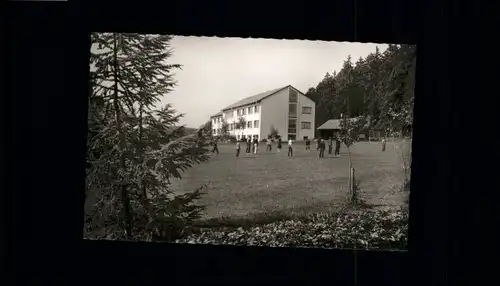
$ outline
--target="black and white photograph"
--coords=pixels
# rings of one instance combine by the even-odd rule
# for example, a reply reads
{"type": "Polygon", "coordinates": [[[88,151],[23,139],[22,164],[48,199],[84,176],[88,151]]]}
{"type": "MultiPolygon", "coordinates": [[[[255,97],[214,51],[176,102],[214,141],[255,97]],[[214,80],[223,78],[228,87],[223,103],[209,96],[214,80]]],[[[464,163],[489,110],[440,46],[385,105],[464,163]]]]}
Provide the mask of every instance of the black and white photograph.
{"type": "Polygon", "coordinates": [[[411,167],[411,155],[416,56],[416,45],[249,38],[228,38],[116,33],[92,33],[89,70],[88,126],[86,164],[86,190],[84,239],[273,247],[384,249],[403,250],[407,248],[411,167]]]}

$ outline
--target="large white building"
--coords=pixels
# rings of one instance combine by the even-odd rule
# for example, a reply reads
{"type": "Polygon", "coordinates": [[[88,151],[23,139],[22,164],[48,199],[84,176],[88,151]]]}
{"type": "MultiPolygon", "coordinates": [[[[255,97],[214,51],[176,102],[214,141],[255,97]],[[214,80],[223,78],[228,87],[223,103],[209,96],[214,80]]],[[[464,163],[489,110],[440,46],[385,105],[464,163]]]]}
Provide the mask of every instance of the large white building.
{"type": "Polygon", "coordinates": [[[250,136],[257,136],[259,140],[267,138],[271,131],[272,127],[276,128],[283,139],[303,140],[307,138],[311,139],[314,138],[315,114],[315,102],[308,98],[301,92],[290,85],[242,99],[233,104],[222,109],[222,111],[212,116],[212,136],[218,136],[222,134],[222,125],[225,120],[229,125],[229,134],[239,139],[250,136]],[[241,117],[247,122],[245,128],[237,128],[241,117]]]}

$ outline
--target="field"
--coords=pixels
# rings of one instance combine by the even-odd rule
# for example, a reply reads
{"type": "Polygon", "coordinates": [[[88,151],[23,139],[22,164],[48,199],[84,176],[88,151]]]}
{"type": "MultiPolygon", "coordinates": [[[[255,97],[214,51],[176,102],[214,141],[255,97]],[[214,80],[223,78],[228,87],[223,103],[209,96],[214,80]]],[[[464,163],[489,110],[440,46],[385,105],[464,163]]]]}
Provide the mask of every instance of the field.
{"type": "MultiPolygon", "coordinates": [[[[287,146],[278,154],[274,144],[272,152],[265,153],[265,144],[261,142],[258,154],[246,155],[243,148],[239,158],[235,158],[235,144],[219,144],[219,154],[213,156],[209,162],[194,166],[184,176],[182,180],[178,180],[173,183],[174,190],[180,193],[194,189],[202,184],[208,184],[207,191],[200,202],[206,206],[204,220],[208,221],[229,219],[250,220],[269,218],[277,214],[290,216],[331,210],[345,205],[348,200],[348,163],[347,148],[342,147],[340,157],[325,154],[325,158],[318,160],[314,142],[311,151],[306,151],[303,144],[297,142],[294,146],[294,158],[287,157],[287,146]]],[[[356,179],[360,181],[361,197],[367,205],[376,208],[387,208],[398,207],[405,204],[407,193],[400,190],[404,177],[402,166],[403,161],[400,143],[388,142],[386,152],[381,152],[380,142],[360,142],[351,148],[353,166],[356,170],[356,179]]]]}

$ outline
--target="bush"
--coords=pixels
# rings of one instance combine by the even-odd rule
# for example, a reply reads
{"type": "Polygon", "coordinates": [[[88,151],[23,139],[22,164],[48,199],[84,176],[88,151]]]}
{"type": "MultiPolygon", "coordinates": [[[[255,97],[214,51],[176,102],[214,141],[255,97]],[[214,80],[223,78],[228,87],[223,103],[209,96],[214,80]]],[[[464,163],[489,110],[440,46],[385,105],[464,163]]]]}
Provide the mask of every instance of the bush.
{"type": "Polygon", "coordinates": [[[182,239],[176,240],[177,243],[254,246],[289,247],[341,248],[386,249],[405,249],[407,242],[408,213],[406,209],[402,208],[396,211],[377,211],[369,210],[353,212],[353,211],[334,214],[312,214],[302,219],[278,221],[264,225],[251,227],[202,229],[182,239]]]}

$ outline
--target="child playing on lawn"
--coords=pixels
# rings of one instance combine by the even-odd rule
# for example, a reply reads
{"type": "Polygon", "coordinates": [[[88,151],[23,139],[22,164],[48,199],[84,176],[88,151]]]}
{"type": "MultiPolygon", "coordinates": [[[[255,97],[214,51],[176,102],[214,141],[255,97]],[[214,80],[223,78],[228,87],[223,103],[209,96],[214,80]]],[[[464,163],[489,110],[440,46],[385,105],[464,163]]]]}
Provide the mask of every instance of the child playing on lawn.
{"type": "Polygon", "coordinates": [[[272,143],[271,138],[268,138],[266,141],[266,152],[271,152],[272,148],[271,143],[272,143]]]}
{"type": "Polygon", "coordinates": [[[259,141],[258,136],[256,136],[254,142],[254,148],[255,146],[254,154],[257,154],[259,146],[259,141]]]}
{"type": "Polygon", "coordinates": [[[305,141],[305,147],[306,151],[310,151],[310,143],[311,143],[309,138],[306,138],[305,141]]]}
{"type": "Polygon", "coordinates": [[[328,143],[328,154],[332,154],[333,144],[333,138],[330,136],[328,143]]]}
{"type": "Polygon", "coordinates": [[[340,156],[340,148],[341,142],[339,138],[337,136],[335,143],[335,154],[333,155],[337,156],[340,156]]]}
{"type": "Polygon", "coordinates": [[[240,144],[240,143],[241,142],[237,141],[236,146],[236,157],[239,157],[240,151],[240,147],[241,149],[240,144]]]}
{"type": "Polygon", "coordinates": [[[324,156],[325,149],[326,145],[323,139],[321,139],[318,144],[318,146],[317,150],[319,151],[318,154],[318,158],[323,158],[324,156]]]}
{"type": "Polygon", "coordinates": [[[220,154],[219,153],[219,152],[217,144],[217,139],[216,139],[212,141],[213,148],[212,153],[220,154]]]}

